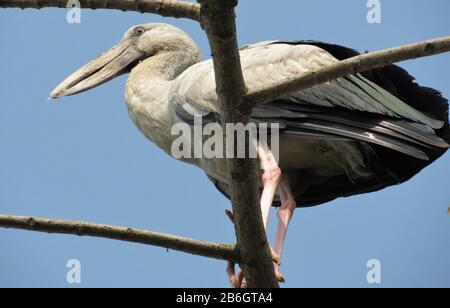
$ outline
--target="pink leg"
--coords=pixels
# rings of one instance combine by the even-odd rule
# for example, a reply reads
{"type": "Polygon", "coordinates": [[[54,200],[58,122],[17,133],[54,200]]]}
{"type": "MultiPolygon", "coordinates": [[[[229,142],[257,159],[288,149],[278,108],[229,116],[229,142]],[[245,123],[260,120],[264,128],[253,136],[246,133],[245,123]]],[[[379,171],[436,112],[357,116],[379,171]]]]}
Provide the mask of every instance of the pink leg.
{"type": "Polygon", "coordinates": [[[261,168],[263,171],[262,177],[263,191],[261,196],[260,203],[264,227],[266,231],[269,221],[270,211],[272,207],[274,198],[278,189],[281,180],[282,174],[277,162],[270,150],[261,146],[257,146],[257,152],[260,162],[261,168]]]}
{"type": "MultiPolygon", "coordinates": [[[[289,224],[296,208],[296,202],[290,188],[289,184],[283,179],[280,184],[279,191],[280,196],[281,200],[281,206],[277,212],[278,218],[278,223],[276,235],[275,248],[275,253],[281,258],[283,247],[289,224]]],[[[276,265],[275,267],[277,274],[279,274],[278,267],[280,266],[276,265]]]]}
{"type": "MultiPolygon", "coordinates": [[[[235,266],[236,264],[231,262],[227,262],[226,272],[230,283],[233,288],[244,288],[246,287],[246,283],[245,283],[243,270],[239,268],[236,275],[235,266]]],[[[234,215],[232,211],[226,209],[225,213],[232,223],[234,224],[234,215]]]]}
{"type": "Polygon", "coordinates": [[[274,198],[281,180],[281,170],[278,165],[274,157],[270,151],[262,147],[258,147],[257,151],[260,161],[263,172],[262,179],[263,186],[263,190],[260,202],[264,226],[265,230],[267,230],[271,207],[272,207],[274,198]]]}
{"type": "Polygon", "coordinates": [[[234,288],[238,288],[238,284],[235,271],[235,264],[231,263],[232,262],[227,262],[226,272],[230,283],[233,289],[234,288]]]}

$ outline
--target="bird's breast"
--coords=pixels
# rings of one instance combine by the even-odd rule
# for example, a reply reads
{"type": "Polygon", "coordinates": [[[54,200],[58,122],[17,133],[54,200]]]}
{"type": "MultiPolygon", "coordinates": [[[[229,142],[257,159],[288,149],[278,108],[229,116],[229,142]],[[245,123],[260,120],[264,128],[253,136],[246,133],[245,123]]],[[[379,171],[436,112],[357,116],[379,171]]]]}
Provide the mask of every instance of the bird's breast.
{"type": "Polygon", "coordinates": [[[126,89],[125,97],[129,115],[132,120],[140,131],[151,141],[167,153],[170,153],[171,144],[173,139],[170,133],[171,131],[171,118],[169,114],[168,108],[167,93],[160,88],[156,88],[155,91],[143,91],[138,87],[128,81],[126,89]]]}

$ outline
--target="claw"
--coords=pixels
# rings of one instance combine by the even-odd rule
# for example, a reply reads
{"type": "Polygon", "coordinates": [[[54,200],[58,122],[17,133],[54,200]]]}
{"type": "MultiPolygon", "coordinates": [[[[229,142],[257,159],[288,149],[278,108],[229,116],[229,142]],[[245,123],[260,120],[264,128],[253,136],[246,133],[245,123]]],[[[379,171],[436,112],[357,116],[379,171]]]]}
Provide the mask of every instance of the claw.
{"type": "Polygon", "coordinates": [[[278,271],[276,271],[275,274],[276,278],[279,283],[284,283],[286,282],[284,276],[278,271]]]}
{"type": "Polygon", "coordinates": [[[228,262],[227,265],[226,272],[230,283],[232,288],[237,288],[238,286],[238,285],[235,273],[235,264],[230,262],[228,262]]]}
{"type": "Polygon", "coordinates": [[[279,255],[271,248],[272,261],[278,266],[281,266],[281,259],[279,255]]]}
{"type": "MultiPolygon", "coordinates": [[[[239,268],[236,276],[235,265],[237,265],[228,261],[226,271],[232,288],[248,288],[244,277],[243,269],[239,268]]],[[[278,270],[278,268],[281,264],[281,259],[279,255],[271,248],[271,252],[272,260],[275,265],[275,272],[277,281],[281,283],[285,283],[285,279],[283,276],[278,270]]],[[[230,220],[234,225],[234,214],[232,210],[226,209],[225,212],[226,215],[230,220]]]]}
{"type": "Polygon", "coordinates": [[[235,263],[228,262],[227,264],[226,271],[230,284],[232,288],[246,288],[247,286],[246,282],[245,281],[243,269],[239,268],[236,275],[235,267],[235,263]]]}
{"type": "Polygon", "coordinates": [[[240,269],[238,270],[237,279],[237,284],[238,288],[244,288],[246,287],[246,283],[244,279],[244,273],[242,269],[240,269]]]}
{"type": "Polygon", "coordinates": [[[234,214],[231,210],[227,209],[225,211],[226,216],[230,219],[230,220],[234,225],[234,214]]]}

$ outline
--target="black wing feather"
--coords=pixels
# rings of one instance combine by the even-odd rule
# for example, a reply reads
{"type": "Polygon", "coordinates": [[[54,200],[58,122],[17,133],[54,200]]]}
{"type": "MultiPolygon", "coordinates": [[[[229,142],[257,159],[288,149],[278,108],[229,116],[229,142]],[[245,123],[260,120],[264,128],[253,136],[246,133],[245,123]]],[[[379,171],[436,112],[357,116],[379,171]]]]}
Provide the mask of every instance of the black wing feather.
{"type": "MultiPolygon", "coordinates": [[[[388,147],[373,143],[361,142],[361,150],[367,165],[371,167],[377,176],[372,179],[363,179],[355,183],[344,176],[336,176],[310,186],[296,198],[299,206],[312,206],[331,201],[337,198],[376,191],[386,187],[407,181],[441,156],[447,151],[450,140],[450,127],[448,119],[449,108],[447,99],[443,97],[439,91],[427,87],[423,87],[416,83],[414,78],[405,70],[395,65],[390,65],[383,68],[370,70],[362,73],[363,76],[397,97],[410,106],[432,117],[445,122],[443,129],[431,131],[402,120],[378,117],[370,114],[352,111],[350,118],[342,113],[336,108],[334,118],[321,118],[324,120],[367,129],[360,124],[365,123],[373,124],[376,132],[391,137],[403,144],[407,144],[425,153],[429,159],[425,160],[419,159],[388,147]],[[379,127],[386,128],[391,132],[379,131],[379,127]]],[[[360,54],[356,51],[342,46],[315,41],[297,41],[295,42],[276,42],[272,44],[307,44],[316,46],[325,50],[341,61],[360,54]]],[[[282,109],[303,112],[309,112],[318,114],[317,119],[325,112],[322,108],[301,105],[288,101],[270,103],[271,107],[276,104],[282,109]]]]}
{"type": "MultiPolygon", "coordinates": [[[[419,85],[407,71],[395,65],[390,65],[383,68],[370,70],[362,73],[361,75],[394,95],[410,106],[431,117],[446,122],[442,129],[436,130],[401,119],[341,108],[326,108],[288,99],[274,101],[255,109],[251,119],[256,122],[279,122],[283,133],[299,135],[303,138],[349,140],[357,143],[367,166],[373,171],[374,177],[352,181],[345,174],[326,178],[298,172],[298,181],[291,182],[298,206],[304,207],[317,205],[328,202],[340,197],[346,197],[380,190],[388,186],[398,184],[408,180],[441,156],[447,151],[450,141],[450,126],[448,120],[448,100],[443,97],[439,91],[419,85]],[[306,187],[303,182],[309,182],[306,187]]],[[[340,61],[360,54],[356,50],[341,46],[315,41],[297,41],[293,42],[277,41],[268,44],[314,45],[325,50],[340,61]]],[[[212,179],[219,190],[227,195],[227,186],[212,179]]]]}

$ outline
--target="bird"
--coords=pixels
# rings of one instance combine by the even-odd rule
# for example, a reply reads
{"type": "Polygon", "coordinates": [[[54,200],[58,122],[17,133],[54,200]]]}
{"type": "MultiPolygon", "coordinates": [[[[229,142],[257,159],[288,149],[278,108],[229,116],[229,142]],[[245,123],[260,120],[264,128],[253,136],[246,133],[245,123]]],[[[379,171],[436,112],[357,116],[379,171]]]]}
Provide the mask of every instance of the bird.
{"type": "MultiPolygon", "coordinates": [[[[261,180],[261,211],[266,232],[271,209],[276,206],[278,220],[275,243],[272,249],[274,260],[281,258],[288,227],[296,209],[324,204],[339,198],[378,191],[388,187],[406,182],[440,157],[448,150],[450,141],[450,127],[448,117],[448,102],[439,91],[419,85],[407,71],[396,65],[389,65],[385,67],[347,76],[258,105],[251,111],[250,122],[277,126],[279,138],[278,158],[271,148],[257,143],[257,157],[261,169],[257,175],[261,180]]],[[[176,138],[171,128],[182,123],[194,131],[197,119],[203,120],[201,125],[221,123],[223,109],[217,96],[213,60],[202,60],[200,49],[189,35],[175,26],[161,23],[150,23],[133,26],[125,34],[118,44],[70,75],[51,92],[50,98],[55,99],[87,91],[123,74],[129,74],[125,89],[125,98],[129,116],[143,135],[169,155],[173,153],[173,144],[176,138]]],[[[239,50],[245,83],[249,91],[329,66],[359,54],[354,49],[334,44],[311,40],[285,41],[278,40],[246,45],[239,50]]],[[[231,191],[226,159],[187,156],[176,159],[200,167],[216,188],[230,199],[231,191]]],[[[245,286],[242,271],[236,274],[227,264],[228,279],[237,287],[245,286]]],[[[278,280],[283,281],[278,262],[273,262],[278,280]]]]}

